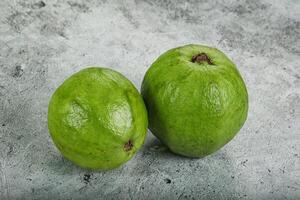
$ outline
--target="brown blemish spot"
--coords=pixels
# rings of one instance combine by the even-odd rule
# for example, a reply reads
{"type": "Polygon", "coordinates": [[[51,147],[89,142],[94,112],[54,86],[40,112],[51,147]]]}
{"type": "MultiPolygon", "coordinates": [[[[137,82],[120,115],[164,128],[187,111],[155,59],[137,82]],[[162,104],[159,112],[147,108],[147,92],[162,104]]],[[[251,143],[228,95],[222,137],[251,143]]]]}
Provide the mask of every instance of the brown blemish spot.
{"type": "Polygon", "coordinates": [[[204,53],[200,53],[198,54],[193,56],[191,61],[194,63],[196,62],[199,63],[207,62],[210,66],[211,65],[213,64],[208,56],[204,53]]]}
{"type": "Polygon", "coordinates": [[[126,152],[130,151],[133,147],[133,143],[130,139],[128,142],[124,144],[124,149],[126,152]]]}

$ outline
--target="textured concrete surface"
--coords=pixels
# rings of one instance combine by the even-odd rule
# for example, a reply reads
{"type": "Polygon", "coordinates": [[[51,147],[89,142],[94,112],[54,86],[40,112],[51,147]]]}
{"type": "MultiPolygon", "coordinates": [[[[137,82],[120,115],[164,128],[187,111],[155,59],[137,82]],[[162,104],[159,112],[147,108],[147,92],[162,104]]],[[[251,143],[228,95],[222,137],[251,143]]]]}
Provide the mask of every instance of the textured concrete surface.
{"type": "Polygon", "coordinates": [[[260,1],[254,0],[228,1],[192,0],[188,1],[152,0],[121,1],[73,0],[46,0],[40,1],[0,0],[0,199],[193,199],[300,199],[300,13],[300,0],[270,0],[260,1]],[[89,65],[105,66],[119,71],[129,78],[139,89],[144,74],[153,60],[166,50],[186,43],[197,43],[215,46],[222,50],[235,61],[247,85],[250,98],[250,107],[248,119],[245,125],[233,141],[216,153],[203,159],[188,159],[172,154],[155,139],[150,132],[143,148],[132,160],[122,167],[113,171],[101,172],[88,171],[77,167],[62,157],[53,145],[47,129],[47,107],[50,96],[63,80],[73,73],[89,65]]]}

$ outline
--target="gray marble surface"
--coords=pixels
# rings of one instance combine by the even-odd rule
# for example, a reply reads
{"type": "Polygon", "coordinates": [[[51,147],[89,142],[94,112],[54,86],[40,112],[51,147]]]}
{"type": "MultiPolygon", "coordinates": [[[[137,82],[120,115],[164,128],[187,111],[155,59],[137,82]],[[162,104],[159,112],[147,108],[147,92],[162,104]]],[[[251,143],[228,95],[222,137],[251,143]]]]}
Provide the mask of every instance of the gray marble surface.
{"type": "Polygon", "coordinates": [[[180,1],[140,0],[133,1],[61,0],[23,0],[0,0],[0,200],[25,199],[300,199],[300,26],[300,0],[264,0],[219,1],[201,0],[180,1]],[[47,108],[50,96],[66,77],[86,66],[92,65],[109,67],[122,73],[127,77],[139,88],[144,74],[151,63],[162,53],[168,49],[188,43],[198,43],[217,47],[226,53],[237,65],[248,87],[250,106],[248,120],[237,136],[227,145],[218,152],[203,159],[189,159],[172,154],[149,132],[145,145],[131,161],[116,170],[101,172],[90,171],[77,167],[62,157],[54,146],[47,130],[47,108]]]}

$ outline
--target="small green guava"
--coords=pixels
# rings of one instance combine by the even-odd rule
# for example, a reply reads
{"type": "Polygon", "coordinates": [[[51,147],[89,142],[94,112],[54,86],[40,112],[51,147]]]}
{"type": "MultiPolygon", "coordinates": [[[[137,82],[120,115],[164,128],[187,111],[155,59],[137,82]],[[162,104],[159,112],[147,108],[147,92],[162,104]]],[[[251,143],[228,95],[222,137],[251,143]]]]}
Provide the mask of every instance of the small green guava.
{"type": "Polygon", "coordinates": [[[50,133],[54,143],[62,154],[65,157],[81,167],[104,170],[118,167],[133,157],[133,156],[141,147],[145,139],[147,128],[147,112],[143,100],[139,93],[131,82],[118,72],[106,68],[90,67],[82,70],[76,73],[66,80],[54,93],[49,104],[48,113],[48,125],[50,133]]]}
{"type": "Polygon", "coordinates": [[[189,157],[203,157],[216,151],[222,147],[233,138],[243,125],[247,117],[248,107],[248,97],[245,84],[234,63],[223,53],[217,49],[205,46],[192,44],[169,50],[161,55],[150,67],[145,76],[142,85],[142,94],[148,111],[149,127],[153,134],[161,140],[172,152],[189,157]]]}

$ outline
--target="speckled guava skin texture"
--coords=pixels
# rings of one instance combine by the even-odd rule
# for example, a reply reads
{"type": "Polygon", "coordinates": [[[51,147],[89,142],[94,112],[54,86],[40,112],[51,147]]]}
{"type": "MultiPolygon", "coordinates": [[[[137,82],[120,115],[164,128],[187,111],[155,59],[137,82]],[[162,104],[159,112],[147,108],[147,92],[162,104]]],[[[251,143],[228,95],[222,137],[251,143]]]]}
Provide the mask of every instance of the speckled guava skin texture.
{"type": "Polygon", "coordinates": [[[82,70],[69,77],[54,93],[49,104],[48,113],[48,126],[53,141],[63,156],[80,166],[85,168],[106,170],[118,167],[130,159],[142,145],[145,139],[148,124],[147,117],[147,112],[143,100],[139,93],[131,82],[118,72],[109,69],[96,67],[91,67],[82,70]]]}
{"type": "Polygon", "coordinates": [[[203,157],[216,151],[222,147],[234,137],[243,125],[247,117],[248,107],[248,97],[245,84],[234,63],[224,54],[215,48],[199,45],[192,44],[169,50],[161,55],[150,67],[145,76],[142,85],[142,94],[148,111],[149,127],[153,134],[161,140],[172,152],[189,157],[203,157]],[[195,56],[199,54],[202,55],[197,63],[195,56]],[[210,60],[202,61],[204,54],[204,59],[210,60]]]}

